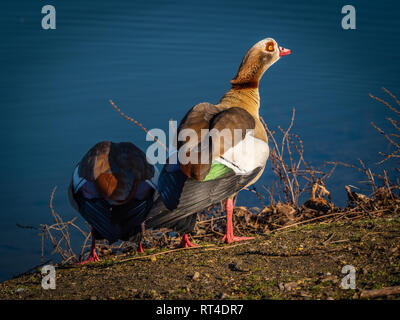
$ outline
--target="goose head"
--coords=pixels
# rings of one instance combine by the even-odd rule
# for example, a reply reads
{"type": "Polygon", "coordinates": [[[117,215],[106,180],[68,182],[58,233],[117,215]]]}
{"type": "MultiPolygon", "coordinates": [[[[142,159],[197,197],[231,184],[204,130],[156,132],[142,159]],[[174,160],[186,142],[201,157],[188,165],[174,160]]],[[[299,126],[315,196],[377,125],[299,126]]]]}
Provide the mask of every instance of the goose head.
{"type": "Polygon", "coordinates": [[[242,61],[236,76],[230,81],[234,87],[250,87],[257,88],[260,80],[265,71],[282,57],[291,53],[291,51],[280,46],[278,44],[273,38],[267,38],[258,42],[247,52],[242,61]]]}

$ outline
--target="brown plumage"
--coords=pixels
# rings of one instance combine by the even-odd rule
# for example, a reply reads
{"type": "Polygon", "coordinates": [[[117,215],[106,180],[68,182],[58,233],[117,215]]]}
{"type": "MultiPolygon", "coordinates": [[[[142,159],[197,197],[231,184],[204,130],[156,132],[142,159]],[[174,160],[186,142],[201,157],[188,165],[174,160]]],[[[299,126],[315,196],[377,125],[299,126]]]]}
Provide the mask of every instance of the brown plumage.
{"type": "Polygon", "coordinates": [[[192,152],[194,158],[197,159],[197,163],[180,164],[181,170],[189,177],[200,181],[205,178],[209,171],[213,160],[217,159],[224,154],[227,150],[235,145],[239,141],[234,139],[235,129],[241,130],[241,134],[240,140],[243,139],[247,129],[254,129],[255,122],[249,113],[242,109],[237,107],[231,108],[220,107],[207,103],[201,103],[191,109],[182,121],[178,129],[178,133],[185,129],[193,129],[196,133],[197,137],[201,137],[201,141],[197,141],[192,145],[189,137],[184,141],[178,142],[178,149],[184,145],[188,153],[192,152]],[[228,142],[224,140],[223,136],[217,136],[213,139],[212,135],[206,135],[202,136],[201,129],[216,130],[219,132],[225,131],[228,142]],[[202,159],[202,152],[201,145],[204,139],[208,139],[208,155],[207,159],[202,159]],[[194,146],[197,149],[193,150],[194,146]]]}
{"type": "Polygon", "coordinates": [[[90,149],[82,159],[79,165],[79,176],[89,181],[93,181],[97,192],[106,200],[118,204],[122,204],[130,200],[134,195],[139,181],[150,180],[154,174],[154,168],[146,161],[146,157],[143,151],[142,151],[133,144],[128,142],[114,143],[110,141],[104,141],[97,144],[90,149]]]}

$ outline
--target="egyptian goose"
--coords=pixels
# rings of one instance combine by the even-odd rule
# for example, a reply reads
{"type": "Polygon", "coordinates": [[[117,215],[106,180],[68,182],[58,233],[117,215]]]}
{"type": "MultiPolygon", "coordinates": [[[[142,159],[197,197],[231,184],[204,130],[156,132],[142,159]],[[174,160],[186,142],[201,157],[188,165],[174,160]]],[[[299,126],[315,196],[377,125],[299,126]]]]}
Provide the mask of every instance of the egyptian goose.
{"type": "MultiPolygon", "coordinates": [[[[142,223],[152,205],[157,183],[158,173],[157,169],[147,162],[145,154],[133,144],[128,142],[115,143],[108,141],[103,141],[93,146],[85,155],[75,168],[68,192],[69,198],[72,205],[92,227],[92,244],[89,258],[82,263],[99,261],[95,248],[95,239],[106,239],[111,243],[120,240],[131,240],[142,232],[142,223]]],[[[139,238],[137,251],[144,252],[139,238]]]]}
{"type": "Polygon", "coordinates": [[[170,163],[166,164],[160,174],[158,185],[159,197],[148,214],[145,223],[146,227],[157,228],[164,226],[178,229],[186,224],[186,232],[193,229],[196,217],[195,213],[204,209],[213,204],[226,199],[226,213],[227,219],[226,234],[222,240],[227,243],[251,239],[247,237],[237,237],[233,235],[232,218],[233,204],[232,197],[242,189],[256,182],[263,172],[269,153],[267,134],[259,118],[260,101],[258,88],[260,79],[266,70],[283,56],[291,53],[289,49],[283,49],[273,38],[267,38],[258,42],[247,52],[242,61],[236,76],[231,82],[232,86],[216,105],[208,103],[201,103],[193,107],[182,120],[177,131],[178,137],[186,129],[191,129],[199,138],[192,142],[189,136],[183,141],[178,141],[178,149],[181,155],[191,155],[188,160],[183,161],[179,156],[178,164],[170,163]],[[216,130],[220,133],[224,128],[228,130],[230,137],[235,137],[232,143],[227,145],[221,142],[221,135],[213,141],[211,134],[202,135],[201,129],[216,130]],[[236,130],[240,130],[238,140],[235,135],[236,130]],[[202,147],[206,141],[207,148],[202,147]]]}

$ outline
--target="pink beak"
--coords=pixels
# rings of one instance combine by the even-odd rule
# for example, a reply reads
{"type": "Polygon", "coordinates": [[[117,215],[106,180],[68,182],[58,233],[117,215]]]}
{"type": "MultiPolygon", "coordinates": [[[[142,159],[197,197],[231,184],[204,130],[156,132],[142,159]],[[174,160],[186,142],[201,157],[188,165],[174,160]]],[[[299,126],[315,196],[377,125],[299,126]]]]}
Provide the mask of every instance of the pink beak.
{"type": "Polygon", "coordinates": [[[291,54],[291,50],[289,49],[284,48],[280,46],[279,45],[280,55],[281,56],[283,56],[291,54]]]}

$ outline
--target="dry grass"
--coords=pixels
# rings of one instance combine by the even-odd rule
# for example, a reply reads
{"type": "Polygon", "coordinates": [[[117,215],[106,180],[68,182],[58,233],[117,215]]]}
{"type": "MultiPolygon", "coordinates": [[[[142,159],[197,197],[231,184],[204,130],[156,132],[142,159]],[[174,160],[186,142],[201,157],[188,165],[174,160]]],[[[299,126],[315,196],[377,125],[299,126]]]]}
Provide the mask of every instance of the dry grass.
{"type": "MultiPolygon", "coordinates": [[[[398,139],[400,138],[400,124],[398,119],[394,119],[390,117],[386,117],[386,119],[392,126],[395,132],[389,133],[385,132],[385,131],[374,124],[372,121],[371,124],[379,133],[383,135],[388,142],[392,145],[394,149],[391,153],[387,153],[379,152],[379,154],[384,158],[377,164],[381,164],[391,159],[400,159],[400,147],[398,139]]],[[[390,92],[390,91],[383,87],[382,90],[390,97],[394,100],[396,106],[391,105],[390,103],[380,98],[376,97],[371,94],[370,95],[371,98],[383,104],[398,118],[400,117],[400,102],[395,95],[390,92]]],[[[399,173],[399,168],[395,168],[399,173]]],[[[397,161],[397,166],[399,163],[397,161]]]]}
{"type": "Polygon", "coordinates": [[[304,148],[302,139],[296,134],[291,132],[294,123],[295,113],[295,109],[293,109],[291,120],[287,129],[285,130],[278,126],[279,138],[276,132],[270,129],[262,118],[260,118],[268,135],[271,147],[269,159],[271,163],[273,172],[276,178],[275,182],[269,188],[265,188],[269,196],[269,203],[274,204],[278,201],[284,202],[296,207],[299,203],[300,196],[306,192],[310,193],[310,198],[315,197],[316,192],[319,196],[326,195],[329,197],[329,193],[325,187],[325,182],[333,173],[337,164],[333,164],[331,169],[326,172],[324,170],[315,168],[304,159],[304,148]]]}
{"type": "Polygon", "coordinates": [[[52,254],[57,253],[61,259],[62,263],[74,263],[79,261],[82,256],[90,235],[91,234],[75,224],[76,217],[68,221],[63,221],[62,217],[55,210],[53,206],[54,195],[57,187],[54,187],[50,196],[49,206],[51,215],[53,220],[53,224],[42,224],[38,227],[17,225],[18,227],[38,230],[41,241],[41,259],[44,260],[45,252],[45,242],[49,241],[53,249],[52,254]],[[74,251],[71,244],[71,229],[74,229],[82,235],[84,239],[79,256],[74,251]]]}

